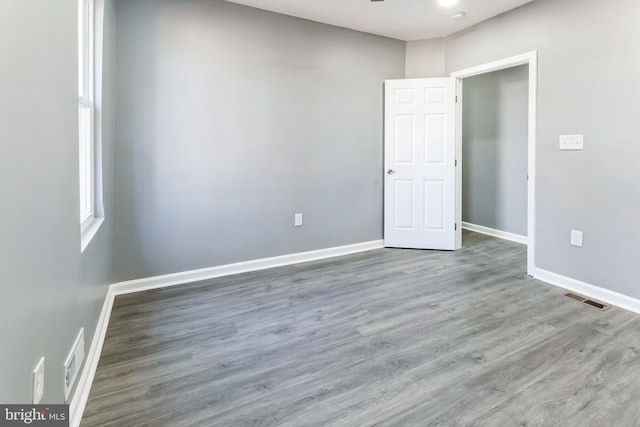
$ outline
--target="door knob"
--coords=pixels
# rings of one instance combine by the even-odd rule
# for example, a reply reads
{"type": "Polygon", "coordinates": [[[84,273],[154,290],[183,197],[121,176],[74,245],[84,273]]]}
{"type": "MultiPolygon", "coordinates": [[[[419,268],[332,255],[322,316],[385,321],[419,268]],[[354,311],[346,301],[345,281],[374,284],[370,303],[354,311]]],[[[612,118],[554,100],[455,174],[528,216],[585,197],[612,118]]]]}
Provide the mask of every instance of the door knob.
{"type": "Polygon", "coordinates": [[[394,174],[394,170],[390,169],[387,171],[387,174],[391,175],[394,174]]]}

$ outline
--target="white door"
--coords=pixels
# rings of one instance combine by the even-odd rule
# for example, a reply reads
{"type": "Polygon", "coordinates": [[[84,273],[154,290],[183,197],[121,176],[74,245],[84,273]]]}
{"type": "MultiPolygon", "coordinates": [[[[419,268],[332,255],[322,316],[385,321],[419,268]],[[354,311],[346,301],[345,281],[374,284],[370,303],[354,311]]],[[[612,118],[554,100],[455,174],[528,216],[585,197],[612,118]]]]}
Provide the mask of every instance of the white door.
{"type": "Polygon", "coordinates": [[[456,250],[456,156],[455,150],[456,110],[455,77],[445,78],[386,80],[385,85],[385,132],[384,243],[386,247],[456,250]]]}

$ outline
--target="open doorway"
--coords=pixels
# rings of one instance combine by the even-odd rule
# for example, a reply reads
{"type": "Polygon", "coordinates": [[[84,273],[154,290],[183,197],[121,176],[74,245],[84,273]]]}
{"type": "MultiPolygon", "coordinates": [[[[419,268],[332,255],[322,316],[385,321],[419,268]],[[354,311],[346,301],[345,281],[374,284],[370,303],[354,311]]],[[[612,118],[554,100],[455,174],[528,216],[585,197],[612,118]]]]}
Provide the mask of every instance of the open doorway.
{"type": "Polygon", "coordinates": [[[384,246],[391,247],[456,250],[462,246],[462,167],[458,165],[463,161],[462,138],[462,123],[463,87],[464,79],[496,71],[524,65],[528,68],[526,139],[526,236],[521,241],[527,245],[527,273],[532,276],[535,269],[535,155],[537,88],[537,53],[534,52],[456,72],[446,78],[385,80],[384,216],[384,246]],[[442,236],[446,244],[440,244],[432,235],[442,236]]]}
{"type": "Polygon", "coordinates": [[[525,244],[527,237],[527,122],[528,66],[521,65],[515,67],[465,78],[462,114],[462,228],[525,244]]]}
{"type": "MultiPolygon", "coordinates": [[[[531,276],[535,267],[535,143],[537,91],[537,53],[533,52],[526,54],[452,73],[457,80],[458,110],[457,115],[458,119],[456,149],[458,161],[461,167],[457,167],[456,212],[457,222],[469,229],[527,244],[527,271],[531,276]],[[494,104],[500,101],[510,103],[508,114],[501,116],[494,104]],[[517,109],[524,110],[524,117],[514,119],[523,123],[514,123],[508,115],[518,113],[517,109]],[[524,139],[523,146],[511,146],[507,145],[514,139],[524,139]],[[499,93],[509,81],[516,84],[506,90],[512,93],[499,93]],[[472,194],[470,186],[474,186],[486,194],[472,194]],[[480,101],[473,99],[465,99],[465,92],[470,97],[479,97],[480,101]],[[472,147],[468,144],[474,142],[480,145],[472,147]],[[485,120],[481,125],[473,120],[485,120]],[[463,177],[464,165],[468,175],[463,177]]],[[[459,233],[459,248],[462,244],[462,233],[459,233]]]]}

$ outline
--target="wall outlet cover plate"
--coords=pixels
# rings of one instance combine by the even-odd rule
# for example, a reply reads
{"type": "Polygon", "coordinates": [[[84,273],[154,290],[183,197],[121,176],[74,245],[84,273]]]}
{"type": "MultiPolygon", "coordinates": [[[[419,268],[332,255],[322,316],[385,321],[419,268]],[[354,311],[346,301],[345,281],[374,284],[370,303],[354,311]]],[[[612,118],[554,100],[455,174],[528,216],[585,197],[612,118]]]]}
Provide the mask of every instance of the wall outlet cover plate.
{"type": "Polygon", "coordinates": [[[63,366],[63,386],[65,402],[68,401],[71,391],[75,383],[85,358],[84,328],[81,328],[77,337],[63,366]]]}
{"type": "Polygon", "coordinates": [[[583,231],[571,230],[571,239],[570,241],[571,245],[578,247],[582,247],[583,245],[583,231]]]}
{"type": "Polygon", "coordinates": [[[33,371],[33,389],[32,404],[39,404],[44,394],[44,365],[45,359],[43,356],[38,362],[36,366],[33,371]]]}

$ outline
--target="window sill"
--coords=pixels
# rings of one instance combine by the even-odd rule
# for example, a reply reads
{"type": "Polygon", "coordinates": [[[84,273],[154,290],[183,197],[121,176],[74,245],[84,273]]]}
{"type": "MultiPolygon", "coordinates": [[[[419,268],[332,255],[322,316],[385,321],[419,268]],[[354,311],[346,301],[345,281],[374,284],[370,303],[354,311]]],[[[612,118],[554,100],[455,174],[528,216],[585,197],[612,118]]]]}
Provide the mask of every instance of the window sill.
{"type": "Polygon", "coordinates": [[[83,252],[92,240],[95,235],[104,221],[104,217],[100,218],[94,218],[94,219],[85,230],[81,232],[81,253],[83,252]]]}

